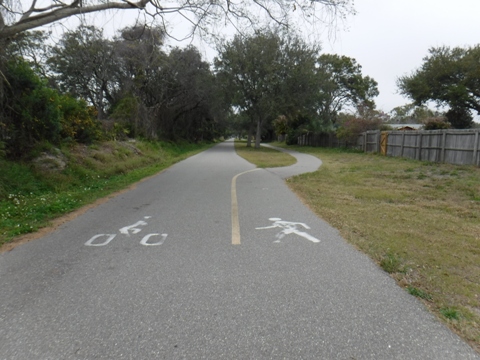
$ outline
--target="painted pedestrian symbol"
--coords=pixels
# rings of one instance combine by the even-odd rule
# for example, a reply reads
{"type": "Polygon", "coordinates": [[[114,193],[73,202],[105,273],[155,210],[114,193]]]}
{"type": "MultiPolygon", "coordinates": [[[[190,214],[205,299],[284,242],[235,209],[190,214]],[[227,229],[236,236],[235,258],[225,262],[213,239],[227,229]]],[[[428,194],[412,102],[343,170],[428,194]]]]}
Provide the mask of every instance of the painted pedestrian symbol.
{"type": "Polygon", "coordinates": [[[280,218],[270,218],[269,220],[274,222],[271,226],[261,227],[256,228],[257,230],[264,229],[269,229],[278,228],[283,229],[275,235],[276,240],[273,242],[279,243],[281,239],[285,237],[285,235],[291,234],[295,234],[300,236],[314,243],[320,242],[320,240],[314,237],[298,228],[300,226],[306,229],[311,229],[308,225],[298,222],[293,222],[285,221],[280,218]]]}

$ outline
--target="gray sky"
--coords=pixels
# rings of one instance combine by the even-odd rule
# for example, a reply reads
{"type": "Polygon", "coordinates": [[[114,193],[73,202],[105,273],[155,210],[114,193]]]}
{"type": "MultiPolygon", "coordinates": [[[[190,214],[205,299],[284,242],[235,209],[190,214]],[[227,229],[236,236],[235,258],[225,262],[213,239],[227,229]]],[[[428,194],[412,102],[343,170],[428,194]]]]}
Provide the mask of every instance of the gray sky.
{"type": "Polygon", "coordinates": [[[347,31],[339,30],[335,39],[323,40],[323,51],[329,53],[335,53],[355,58],[362,67],[363,73],[375,79],[378,83],[380,94],[376,101],[378,109],[388,112],[397,106],[403,105],[411,101],[397,94],[396,79],[401,76],[409,74],[422,65],[422,60],[427,54],[430,47],[446,46],[455,47],[473,46],[480,43],[480,0],[355,0],[356,15],[347,19],[347,31]]]}

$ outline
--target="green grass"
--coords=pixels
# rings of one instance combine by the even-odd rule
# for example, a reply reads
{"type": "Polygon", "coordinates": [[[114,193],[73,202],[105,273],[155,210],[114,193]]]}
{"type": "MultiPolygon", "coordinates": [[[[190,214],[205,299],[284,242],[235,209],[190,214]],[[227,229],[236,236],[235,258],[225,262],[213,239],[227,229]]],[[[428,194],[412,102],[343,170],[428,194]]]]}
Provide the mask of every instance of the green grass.
{"type": "Polygon", "coordinates": [[[403,265],[402,264],[402,259],[397,256],[396,254],[388,253],[380,260],[379,266],[380,265],[381,266],[383,270],[390,274],[397,273],[404,273],[406,272],[403,265]]]}
{"type": "Polygon", "coordinates": [[[480,352],[480,168],[445,164],[437,164],[334,149],[289,146],[288,148],[318,156],[324,163],[317,172],[301,175],[288,180],[288,184],[310,208],[340,231],[343,237],[374,260],[411,294],[425,301],[426,306],[480,352]]]}
{"type": "Polygon", "coordinates": [[[459,312],[457,309],[449,307],[445,308],[440,309],[440,313],[448,319],[453,320],[459,320],[460,316],[459,312]]]}
{"type": "Polygon", "coordinates": [[[144,178],[154,174],[183,159],[211,146],[213,144],[176,144],[138,141],[133,143],[113,142],[61,149],[68,159],[68,166],[62,171],[47,171],[30,163],[17,163],[0,159],[0,225],[0,246],[13,240],[20,235],[33,232],[48,225],[52,219],[77,209],[111,193],[123,189],[144,178]]]}
{"type": "Polygon", "coordinates": [[[408,286],[407,289],[408,292],[412,295],[425,300],[430,300],[432,299],[431,295],[424,291],[420,289],[416,288],[412,286],[408,286]]]}
{"type": "Polygon", "coordinates": [[[296,163],[296,159],[290,155],[267,147],[262,146],[258,149],[256,149],[252,146],[253,147],[247,147],[245,141],[235,141],[235,148],[238,154],[244,158],[248,161],[256,165],[260,168],[273,167],[282,167],[291,165],[296,163]]]}

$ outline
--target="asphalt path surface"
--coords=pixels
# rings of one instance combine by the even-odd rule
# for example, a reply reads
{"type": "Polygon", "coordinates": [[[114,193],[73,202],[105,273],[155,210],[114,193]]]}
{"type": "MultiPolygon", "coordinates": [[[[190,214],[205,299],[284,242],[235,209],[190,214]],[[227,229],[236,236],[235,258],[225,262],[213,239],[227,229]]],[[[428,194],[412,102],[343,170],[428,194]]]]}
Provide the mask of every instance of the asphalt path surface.
{"type": "MultiPolygon", "coordinates": [[[[0,255],[0,359],[456,359],[479,359],[478,354],[430,314],[418,300],[396,285],[391,278],[339,236],[338,232],[307,209],[288,188],[282,178],[289,175],[277,169],[255,170],[254,166],[236,155],[232,142],[225,142],[192,157],[141,183],[134,189],[115,197],[62,226],[52,233],[0,255]],[[238,244],[232,244],[234,213],[238,214],[238,244]],[[236,200],[236,213],[233,205],[234,193],[236,200]]],[[[289,174],[315,169],[321,164],[313,158],[300,156],[297,166],[289,167],[289,174]]]]}

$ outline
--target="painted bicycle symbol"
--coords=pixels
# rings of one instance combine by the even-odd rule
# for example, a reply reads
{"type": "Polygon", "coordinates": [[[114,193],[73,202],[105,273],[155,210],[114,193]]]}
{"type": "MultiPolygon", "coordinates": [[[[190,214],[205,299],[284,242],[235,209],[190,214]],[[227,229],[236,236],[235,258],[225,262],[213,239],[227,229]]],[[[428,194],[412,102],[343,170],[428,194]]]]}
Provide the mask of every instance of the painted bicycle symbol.
{"type": "MultiPolygon", "coordinates": [[[[151,233],[144,236],[140,242],[141,245],[147,246],[151,246],[162,245],[167,238],[168,234],[151,233]],[[150,238],[160,236],[160,239],[154,242],[151,241],[150,238]]],[[[117,234],[96,234],[85,243],[86,246],[106,246],[115,238],[117,234]]],[[[128,236],[137,234],[143,230],[141,227],[149,224],[145,220],[140,220],[133,224],[119,229],[120,234],[128,236]]],[[[150,215],[143,218],[146,219],[150,219],[150,215]]]]}

